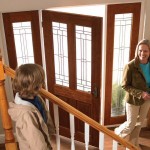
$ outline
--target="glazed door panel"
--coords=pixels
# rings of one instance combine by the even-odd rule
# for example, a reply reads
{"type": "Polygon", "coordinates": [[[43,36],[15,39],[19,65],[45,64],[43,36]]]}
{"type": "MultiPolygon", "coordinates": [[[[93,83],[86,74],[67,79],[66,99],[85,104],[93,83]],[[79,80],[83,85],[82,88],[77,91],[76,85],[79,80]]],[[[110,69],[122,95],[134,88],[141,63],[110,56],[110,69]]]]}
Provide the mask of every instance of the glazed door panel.
{"type": "Polygon", "coordinates": [[[124,122],[126,118],[125,115],[125,104],[124,97],[125,93],[123,89],[122,91],[121,85],[123,68],[128,61],[134,58],[135,49],[138,42],[139,30],[140,21],[140,17],[141,3],[130,3],[128,4],[116,4],[108,5],[107,12],[107,34],[106,55],[106,79],[105,88],[106,86],[105,92],[106,90],[105,97],[105,125],[119,124],[120,123],[124,122]]]}
{"type": "MultiPolygon", "coordinates": [[[[52,11],[43,11],[42,15],[43,19],[43,28],[44,36],[45,52],[46,64],[48,83],[48,88],[50,92],[51,92],[66,102],[79,110],[95,120],[99,122],[100,114],[100,90],[101,80],[100,82],[101,74],[101,57],[102,35],[102,18],[82,15],[77,15],[73,14],[56,12],[52,11]]],[[[69,114],[63,110],[59,108],[60,128],[60,133],[65,136],[70,137],[69,122],[69,114]]],[[[77,140],[84,141],[84,123],[75,118],[75,139],[77,140]]],[[[90,128],[90,144],[98,146],[98,132],[90,128]]]]}
{"type": "Polygon", "coordinates": [[[36,63],[42,65],[41,45],[40,36],[39,20],[38,11],[27,11],[23,12],[19,12],[7,13],[3,13],[3,18],[5,34],[7,47],[8,58],[10,67],[14,69],[18,66],[25,63],[36,63]]]}

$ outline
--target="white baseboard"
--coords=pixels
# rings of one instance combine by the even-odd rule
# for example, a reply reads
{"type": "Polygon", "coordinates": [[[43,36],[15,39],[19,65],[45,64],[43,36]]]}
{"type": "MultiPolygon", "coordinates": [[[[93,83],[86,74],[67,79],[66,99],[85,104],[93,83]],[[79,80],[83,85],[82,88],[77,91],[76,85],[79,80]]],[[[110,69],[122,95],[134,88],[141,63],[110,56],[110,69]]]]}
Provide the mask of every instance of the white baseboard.
{"type": "MultiPolygon", "coordinates": [[[[0,144],[3,143],[5,143],[5,134],[0,134],[0,144]]],[[[13,133],[15,138],[16,139],[16,135],[17,134],[13,133]]],[[[18,140],[16,140],[16,141],[17,141],[18,140]]]]}
{"type": "Polygon", "coordinates": [[[5,135],[4,134],[0,134],[0,144],[3,143],[5,143],[5,135]]]}

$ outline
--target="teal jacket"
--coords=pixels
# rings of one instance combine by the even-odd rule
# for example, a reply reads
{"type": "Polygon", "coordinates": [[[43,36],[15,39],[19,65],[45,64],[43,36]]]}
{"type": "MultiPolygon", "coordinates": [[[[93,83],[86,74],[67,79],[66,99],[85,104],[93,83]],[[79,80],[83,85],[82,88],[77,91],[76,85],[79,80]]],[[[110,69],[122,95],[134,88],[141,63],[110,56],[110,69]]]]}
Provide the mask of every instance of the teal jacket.
{"type": "Polygon", "coordinates": [[[138,58],[135,59],[131,60],[125,67],[123,73],[123,75],[122,84],[121,84],[123,89],[126,91],[125,100],[128,103],[138,106],[142,105],[144,102],[144,101],[141,96],[142,92],[145,91],[145,92],[149,90],[150,90],[147,86],[146,83],[146,81],[139,64],[141,63],[139,62],[138,58]]]}

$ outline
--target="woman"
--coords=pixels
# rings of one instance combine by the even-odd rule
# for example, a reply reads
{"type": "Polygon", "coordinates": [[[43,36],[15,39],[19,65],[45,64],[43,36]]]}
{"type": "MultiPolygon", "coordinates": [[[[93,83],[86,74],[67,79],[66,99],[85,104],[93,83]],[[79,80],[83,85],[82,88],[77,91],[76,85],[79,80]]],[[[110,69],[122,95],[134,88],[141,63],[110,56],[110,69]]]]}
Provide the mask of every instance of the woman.
{"type": "Polygon", "coordinates": [[[148,111],[150,107],[150,56],[150,43],[149,41],[144,39],[140,41],[137,45],[135,53],[135,58],[128,63],[125,67],[123,73],[122,87],[126,92],[125,101],[126,99],[126,109],[127,121],[122,124],[117,128],[115,129],[115,133],[120,136],[120,137],[125,138],[131,142],[136,146],[139,147],[138,140],[139,135],[142,125],[143,122],[147,115],[148,111]]]}

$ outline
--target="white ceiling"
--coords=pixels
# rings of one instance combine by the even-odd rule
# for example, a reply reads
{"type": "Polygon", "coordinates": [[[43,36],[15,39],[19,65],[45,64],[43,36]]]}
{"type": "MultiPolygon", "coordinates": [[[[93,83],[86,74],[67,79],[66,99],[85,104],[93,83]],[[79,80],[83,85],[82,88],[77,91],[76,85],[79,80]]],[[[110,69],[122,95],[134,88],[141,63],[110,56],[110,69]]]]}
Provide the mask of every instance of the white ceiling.
{"type": "Polygon", "coordinates": [[[54,7],[70,6],[79,5],[83,5],[95,3],[99,3],[100,0],[0,0],[0,12],[11,12],[20,11],[35,10],[46,9],[54,7]]]}
{"type": "Polygon", "coordinates": [[[10,12],[21,11],[34,10],[38,10],[51,8],[55,7],[72,6],[89,5],[96,4],[113,3],[133,2],[142,1],[140,0],[0,0],[0,12],[10,12]]]}

